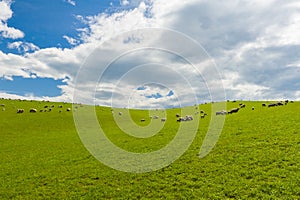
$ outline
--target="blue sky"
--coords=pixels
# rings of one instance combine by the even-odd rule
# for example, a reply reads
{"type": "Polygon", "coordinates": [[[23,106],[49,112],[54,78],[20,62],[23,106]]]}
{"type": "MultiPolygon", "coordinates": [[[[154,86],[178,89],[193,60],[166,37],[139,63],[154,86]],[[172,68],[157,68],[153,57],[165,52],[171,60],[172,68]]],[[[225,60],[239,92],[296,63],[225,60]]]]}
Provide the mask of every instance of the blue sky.
{"type": "Polygon", "coordinates": [[[68,0],[39,1],[34,0],[0,0],[0,97],[60,101],[73,101],[75,88],[81,96],[76,100],[88,103],[93,102],[94,97],[99,97],[96,104],[111,105],[111,95],[114,91],[116,98],[114,102],[116,106],[124,107],[131,101],[133,107],[170,107],[210,101],[212,92],[219,94],[223,91],[228,99],[274,100],[287,99],[300,100],[300,2],[296,0],[284,1],[274,0],[258,1],[260,0],[246,1],[191,0],[187,1],[177,0],[170,1],[154,0],[68,0]],[[194,60],[194,67],[180,59],[183,54],[194,60]],[[145,88],[140,87],[151,81],[165,87],[149,86],[145,88]],[[81,79],[77,76],[84,66],[88,69],[81,79]],[[97,84],[91,80],[102,80],[101,90],[95,89],[97,84]],[[106,77],[96,78],[102,71],[107,71],[106,77]],[[110,63],[114,63],[116,58],[118,65],[107,66],[110,63]],[[192,100],[195,95],[199,102],[192,100]],[[140,47],[150,47],[147,51],[140,47]],[[124,48],[129,51],[124,53],[124,48]],[[153,48],[158,46],[160,50],[153,48]],[[94,55],[96,51],[100,55],[94,55]]]}
{"type": "MultiPolygon", "coordinates": [[[[63,0],[42,1],[38,0],[17,0],[12,4],[11,8],[14,12],[13,17],[8,20],[8,25],[21,30],[26,34],[22,41],[33,43],[40,48],[54,47],[69,48],[72,46],[62,37],[65,35],[76,38],[78,38],[78,33],[77,29],[85,27],[87,26],[76,18],[77,15],[88,16],[96,15],[99,13],[105,12],[109,13],[118,7],[109,5],[112,3],[118,5],[119,5],[119,1],[95,0],[76,1],[76,5],[74,6],[63,0]]],[[[8,43],[14,41],[10,39],[6,40],[2,38],[0,48],[5,52],[9,52],[18,53],[18,51],[6,48],[8,43]]]]}
{"type": "MultiPolygon", "coordinates": [[[[83,17],[88,16],[96,15],[100,13],[111,13],[117,10],[130,8],[120,8],[120,2],[115,0],[88,0],[76,1],[74,6],[71,4],[64,0],[53,0],[49,1],[31,0],[18,0],[11,3],[11,8],[13,11],[13,16],[7,22],[8,26],[21,30],[25,36],[17,40],[28,43],[32,43],[41,49],[53,47],[62,48],[72,48],[73,45],[69,43],[64,37],[65,35],[79,40],[77,44],[80,44],[80,40],[78,29],[87,27],[88,26],[75,17],[79,15],[83,17]]],[[[51,97],[61,95],[61,90],[56,86],[65,85],[62,79],[56,80],[52,78],[24,78],[20,76],[14,76],[13,81],[0,78],[0,91],[4,91],[8,93],[17,94],[23,96],[30,94],[38,97],[47,96],[51,97]]],[[[16,41],[15,39],[0,37],[0,50],[5,53],[11,53],[19,55],[23,55],[25,53],[23,49],[16,49],[8,48],[10,43],[16,41]]],[[[33,52],[29,50],[28,52],[33,52]]]]}

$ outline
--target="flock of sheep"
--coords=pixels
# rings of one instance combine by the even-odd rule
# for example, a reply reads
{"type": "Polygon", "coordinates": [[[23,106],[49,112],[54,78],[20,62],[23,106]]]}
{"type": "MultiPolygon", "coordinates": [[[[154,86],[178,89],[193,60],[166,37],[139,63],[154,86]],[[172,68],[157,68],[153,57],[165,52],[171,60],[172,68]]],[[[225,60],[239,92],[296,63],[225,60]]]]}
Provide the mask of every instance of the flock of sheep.
{"type": "MultiPolygon", "coordinates": [[[[224,115],[229,114],[238,113],[240,109],[242,109],[246,107],[246,105],[240,102],[239,107],[236,108],[232,108],[232,109],[228,111],[224,110],[216,112],[216,115],[224,115]]],[[[291,103],[293,103],[293,101],[286,100],[284,101],[279,101],[275,103],[262,103],[262,107],[266,107],[270,108],[271,107],[282,106],[286,105],[290,102],[291,103]]],[[[180,116],[177,112],[176,117],[177,122],[181,122],[190,121],[194,120],[194,119],[192,115],[180,116]]],[[[44,105],[42,110],[41,108],[38,112],[51,112],[55,107],[55,105],[44,105]]],[[[198,106],[195,107],[196,110],[195,115],[200,114],[201,119],[208,115],[202,110],[198,111],[198,106]]],[[[38,111],[36,108],[30,108],[29,111],[31,113],[37,113],[38,111]]],[[[63,105],[58,105],[59,112],[60,114],[63,110],[63,105]]],[[[17,113],[23,113],[26,111],[23,109],[18,108],[20,109],[17,109],[17,113]]],[[[5,104],[0,104],[2,111],[5,111],[5,104]]],[[[159,119],[159,117],[157,116],[150,116],[150,119],[159,119]]],[[[68,107],[64,109],[67,110],[65,111],[70,112],[72,108],[68,107]]],[[[161,118],[161,122],[166,122],[167,118],[161,118]]],[[[140,121],[144,122],[146,121],[143,117],[140,121]]],[[[119,112],[118,115],[122,117],[122,112],[119,112]]],[[[79,106],[75,106],[75,111],[78,107],[79,106]]],[[[255,110],[254,106],[253,108],[252,106],[252,110],[255,110]]],[[[77,104],[81,106],[83,105],[79,104],[77,104]]],[[[231,102],[235,102],[237,101],[233,101],[231,102]]]]}
{"type": "MultiPolygon", "coordinates": [[[[176,121],[179,122],[183,122],[195,120],[194,119],[192,115],[180,116],[181,115],[177,113],[176,116],[176,121]]],[[[200,112],[200,116],[201,118],[205,118],[206,115],[207,117],[207,112],[206,114],[203,110],[199,111],[201,112],[197,111],[193,114],[198,115],[200,112]]],[[[150,116],[150,120],[155,120],[159,119],[159,116],[155,115],[156,116],[150,116]]],[[[161,118],[161,122],[166,122],[167,118],[163,117],[165,118],[161,118]]],[[[139,120],[142,122],[145,122],[146,120],[147,119],[143,118],[139,120]]],[[[123,113],[122,112],[118,112],[118,115],[121,116],[122,116],[123,113]]],[[[198,106],[194,109],[198,110],[198,106]]]]}
{"type": "MultiPolygon", "coordinates": [[[[223,110],[222,111],[218,111],[217,110],[216,115],[223,115],[236,113],[241,109],[246,107],[246,105],[242,103],[241,104],[240,102],[239,107],[231,109],[232,110],[227,111],[223,110]]],[[[267,104],[266,103],[262,103],[262,107],[269,107],[267,108],[278,106],[282,106],[286,105],[290,102],[291,103],[293,103],[293,101],[286,100],[284,101],[279,101],[275,103],[271,103],[267,104]]],[[[250,109],[255,110],[255,108],[253,107],[250,109]]],[[[232,101],[235,102],[237,101],[232,101]]]]}
{"type": "MultiPolygon", "coordinates": [[[[49,105],[51,106],[45,105],[44,105],[42,109],[39,109],[39,112],[51,112],[55,107],[55,105],[49,105]]],[[[16,108],[16,113],[19,114],[26,112],[24,111],[26,110],[22,108],[18,108],[17,110],[16,108]]],[[[38,109],[34,108],[30,108],[28,111],[28,112],[33,113],[37,113],[38,111],[38,109]]],[[[59,113],[63,112],[63,105],[59,105],[57,106],[59,109],[59,113]]],[[[4,111],[6,110],[6,108],[5,104],[0,104],[1,110],[4,111]]],[[[64,109],[68,112],[72,110],[70,109],[72,108],[68,107],[64,109]]],[[[79,106],[75,106],[75,109],[79,108],[77,107],[79,106]]],[[[18,101],[23,101],[21,100],[20,100],[18,101]]],[[[82,106],[81,103],[80,105],[82,106]]]]}
{"type": "MultiPolygon", "coordinates": [[[[40,109],[39,112],[50,112],[56,107],[53,105],[49,106],[45,105],[43,109],[40,109]]],[[[37,113],[39,111],[36,108],[30,108],[29,111],[31,113],[37,113]]],[[[23,113],[26,111],[23,109],[17,109],[17,113],[23,113]]],[[[63,107],[64,106],[60,105],[58,106],[59,110],[60,108],[59,113],[63,112],[62,111],[62,109],[63,107]]],[[[66,108],[66,110],[67,112],[71,111],[71,108],[67,107],[69,108],[66,108]]]]}

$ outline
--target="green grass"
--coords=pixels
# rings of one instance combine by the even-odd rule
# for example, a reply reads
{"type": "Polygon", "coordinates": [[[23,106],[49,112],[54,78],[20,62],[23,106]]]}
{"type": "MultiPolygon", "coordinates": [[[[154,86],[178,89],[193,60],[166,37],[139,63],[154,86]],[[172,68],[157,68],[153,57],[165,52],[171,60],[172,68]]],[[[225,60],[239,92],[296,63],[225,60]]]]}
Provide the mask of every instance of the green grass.
{"type": "MultiPolygon", "coordinates": [[[[208,112],[208,117],[200,120],[200,126],[197,134],[190,148],[177,160],[169,166],[157,171],[139,174],[122,172],[109,168],[94,158],[85,148],[81,142],[75,128],[72,112],[66,112],[66,108],[72,106],[68,104],[30,101],[6,100],[0,100],[0,104],[5,104],[6,111],[0,111],[0,199],[147,199],[151,198],[174,199],[300,199],[300,102],[295,102],[282,107],[267,108],[261,107],[261,102],[243,102],[247,106],[236,114],[228,115],[220,138],[214,149],[204,159],[199,159],[198,154],[210,121],[210,104],[201,105],[200,109],[208,112]],[[56,107],[50,112],[29,113],[27,109],[34,108],[40,110],[43,106],[52,104],[56,107]],[[26,113],[16,114],[16,108],[24,108],[26,113]],[[64,105],[63,112],[59,113],[57,105],[64,105]],[[250,110],[253,105],[255,110],[250,110]]],[[[102,107],[97,107],[96,111],[99,122],[112,142],[122,148],[134,152],[148,152],[160,149],[173,139],[179,125],[175,120],[175,115],[180,109],[171,109],[167,111],[168,119],[163,129],[158,132],[155,136],[143,139],[131,137],[124,133],[116,125],[110,108],[102,107]]],[[[149,111],[131,110],[130,114],[136,125],[148,126],[150,121],[140,122],[141,118],[148,119],[149,111]]],[[[227,109],[237,107],[239,102],[227,102],[227,109]]],[[[158,115],[162,116],[161,111],[157,111],[158,115]]]]}

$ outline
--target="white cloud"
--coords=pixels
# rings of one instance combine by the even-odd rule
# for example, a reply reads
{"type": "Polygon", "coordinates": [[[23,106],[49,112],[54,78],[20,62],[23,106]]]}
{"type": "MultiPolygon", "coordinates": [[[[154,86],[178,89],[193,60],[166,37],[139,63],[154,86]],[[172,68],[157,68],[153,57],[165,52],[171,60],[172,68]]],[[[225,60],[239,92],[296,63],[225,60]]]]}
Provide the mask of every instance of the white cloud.
{"type": "Polygon", "coordinates": [[[17,49],[20,53],[23,52],[33,51],[40,50],[38,49],[40,48],[35,45],[34,44],[20,41],[16,41],[18,42],[9,43],[7,47],[10,49],[17,49]]]}
{"type": "Polygon", "coordinates": [[[66,2],[73,6],[76,6],[76,2],[73,0],[65,0],[65,2],[66,2]]]}
{"type": "Polygon", "coordinates": [[[2,37],[7,38],[15,39],[22,38],[24,37],[24,33],[21,31],[17,29],[12,27],[8,27],[7,22],[7,20],[11,18],[13,13],[10,7],[12,2],[13,1],[7,0],[2,0],[0,3],[0,11],[1,9],[0,18],[0,32],[2,37]]]}
{"type": "Polygon", "coordinates": [[[11,18],[13,13],[11,9],[10,8],[11,2],[13,1],[8,1],[2,0],[0,3],[0,11],[1,9],[0,17],[0,21],[6,21],[11,18]]]}
{"type": "Polygon", "coordinates": [[[71,37],[64,35],[63,38],[67,40],[68,43],[74,46],[78,44],[79,42],[79,41],[71,37]]]}
{"type": "Polygon", "coordinates": [[[120,4],[123,6],[125,6],[129,5],[129,1],[127,0],[121,0],[120,4]]]}
{"type": "MultiPolygon", "coordinates": [[[[63,36],[73,47],[69,49],[50,48],[44,49],[37,49],[32,53],[27,53],[23,56],[0,53],[0,76],[9,78],[15,75],[29,77],[31,72],[36,74],[40,77],[50,77],[56,79],[68,77],[66,86],[61,86],[63,93],[62,99],[71,99],[73,90],[75,86],[75,77],[83,61],[99,46],[102,51],[102,57],[88,61],[96,64],[90,72],[80,79],[80,100],[87,103],[94,97],[95,85],[89,81],[96,80],[99,73],[103,71],[110,58],[117,58],[127,47],[137,48],[142,45],[157,46],[167,49],[175,48],[179,52],[189,57],[199,66],[201,73],[207,75],[202,79],[196,75],[197,71],[174,55],[157,51],[138,51],[134,54],[129,53],[115,62],[102,81],[102,90],[97,91],[97,103],[105,105],[111,105],[110,96],[113,90],[118,98],[114,99],[114,104],[120,106],[129,103],[138,107],[153,107],[173,104],[178,106],[177,97],[183,105],[193,104],[193,92],[202,101],[209,101],[209,94],[208,87],[215,91],[220,90],[216,72],[210,69],[205,56],[196,49],[179,40],[168,35],[151,32],[131,35],[121,40],[106,42],[120,34],[126,35],[127,31],[143,28],[156,27],[175,30],[184,33],[202,45],[219,66],[219,71],[222,75],[222,80],[229,99],[258,99],[289,98],[299,98],[300,74],[299,68],[300,58],[300,15],[299,11],[300,2],[293,0],[287,2],[276,0],[261,1],[257,0],[246,2],[231,0],[225,2],[206,0],[192,0],[188,1],[176,0],[167,2],[158,0],[138,1],[120,1],[122,5],[137,5],[136,8],[108,14],[104,13],[89,17],[78,16],[76,17],[86,24],[85,28],[78,30],[83,43],[79,44],[74,38],[63,36]],[[146,80],[160,81],[175,92],[176,96],[160,98],[146,98],[147,94],[166,93],[160,88],[149,87],[146,94],[141,95],[142,92],[135,89],[146,80]],[[120,82],[121,87],[116,87],[116,83],[123,73],[145,63],[160,63],[165,66],[170,66],[169,71],[162,67],[153,67],[152,70],[134,71],[120,82]],[[195,85],[190,86],[183,84],[187,80],[195,85]],[[181,79],[178,74],[185,78],[181,79]]],[[[3,11],[0,15],[1,25],[5,27],[7,19],[11,18],[10,3],[2,3],[3,11]]],[[[15,29],[2,34],[14,33],[8,37],[22,37],[22,33],[15,29]]],[[[15,48],[19,48],[17,42],[10,45],[15,48]]]]}

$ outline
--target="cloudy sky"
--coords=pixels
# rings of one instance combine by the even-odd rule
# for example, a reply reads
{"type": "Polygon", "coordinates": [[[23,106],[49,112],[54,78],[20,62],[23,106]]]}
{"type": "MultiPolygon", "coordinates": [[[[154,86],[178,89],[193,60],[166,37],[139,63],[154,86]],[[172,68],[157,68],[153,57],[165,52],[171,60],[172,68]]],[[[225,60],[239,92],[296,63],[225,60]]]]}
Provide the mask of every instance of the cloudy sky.
{"type": "Polygon", "coordinates": [[[49,1],[27,0],[0,0],[0,97],[28,99],[45,99],[55,101],[72,101],[124,107],[168,107],[190,105],[211,100],[238,99],[253,100],[290,99],[300,99],[300,2],[296,0],[283,1],[275,0],[258,1],[230,0],[226,1],[212,0],[83,0],[55,0],[49,1]]]}

